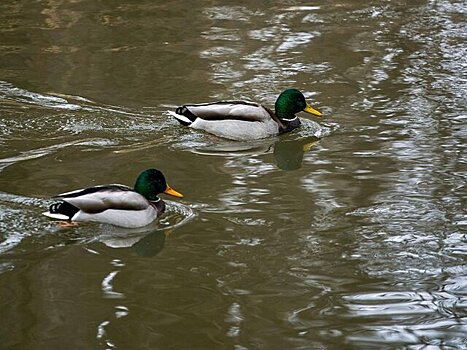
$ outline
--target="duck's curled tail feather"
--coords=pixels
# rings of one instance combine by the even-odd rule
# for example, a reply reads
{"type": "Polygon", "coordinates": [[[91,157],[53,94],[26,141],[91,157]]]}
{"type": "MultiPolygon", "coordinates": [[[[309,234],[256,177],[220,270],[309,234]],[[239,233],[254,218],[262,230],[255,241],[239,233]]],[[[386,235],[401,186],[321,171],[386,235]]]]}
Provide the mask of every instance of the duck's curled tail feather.
{"type": "Polygon", "coordinates": [[[198,117],[192,113],[186,106],[184,106],[176,108],[175,112],[169,111],[168,112],[171,116],[175,117],[182,125],[187,126],[191,125],[196,119],[198,117]]]}
{"type": "Polygon", "coordinates": [[[60,202],[50,205],[49,210],[48,212],[44,212],[43,214],[51,218],[63,220],[71,220],[75,214],[79,211],[79,208],[78,208],[73,205],[69,203],[64,201],[65,202],[60,202]]]}

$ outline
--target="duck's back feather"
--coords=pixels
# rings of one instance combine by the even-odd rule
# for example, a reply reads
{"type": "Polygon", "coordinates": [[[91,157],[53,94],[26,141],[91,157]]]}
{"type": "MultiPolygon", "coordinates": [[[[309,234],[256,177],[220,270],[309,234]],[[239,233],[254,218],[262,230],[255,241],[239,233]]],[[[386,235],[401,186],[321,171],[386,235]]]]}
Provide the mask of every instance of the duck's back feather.
{"type": "Polygon", "coordinates": [[[219,102],[187,105],[177,108],[176,113],[181,114],[188,118],[193,122],[193,117],[211,121],[228,120],[236,120],[254,122],[261,122],[269,119],[272,117],[269,110],[260,105],[255,103],[243,101],[223,101],[219,102]]]}
{"type": "Polygon", "coordinates": [[[110,185],[102,185],[60,194],[54,198],[61,199],[73,205],[86,213],[97,213],[102,212],[108,209],[127,210],[142,210],[146,208],[150,205],[149,201],[144,197],[127,186],[116,184],[110,185]]]}

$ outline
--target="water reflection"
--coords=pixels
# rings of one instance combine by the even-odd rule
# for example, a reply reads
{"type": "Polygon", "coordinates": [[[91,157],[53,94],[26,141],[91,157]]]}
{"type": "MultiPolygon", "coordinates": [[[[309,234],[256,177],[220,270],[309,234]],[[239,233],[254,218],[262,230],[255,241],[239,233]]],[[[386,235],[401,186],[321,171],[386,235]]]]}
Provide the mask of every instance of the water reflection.
{"type": "Polygon", "coordinates": [[[319,74],[330,68],[325,64],[310,61],[304,62],[294,58],[294,54],[305,50],[306,45],[322,34],[313,29],[313,23],[309,18],[310,13],[319,10],[320,6],[293,6],[281,9],[274,7],[274,16],[266,16],[264,12],[260,10],[253,11],[247,7],[239,6],[216,6],[205,10],[205,15],[214,22],[211,28],[203,33],[204,38],[212,42],[209,49],[201,51],[201,57],[208,59],[213,73],[211,77],[213,82],[227,84],[228,96],[216,93],[213,97],[224,99],[229,98],[242,99],[253,94],[260,100],[273,100],[276,91],[280,91],[287,83],[291,86],[295,86],[293,77],[304,73],[319,74]],[[260,23],[259,29],[249,29],[241,23],[248,20],[260,23]],[[307,21],[303,20],[298,31],[287,24],[306,17],[307,21]],[[235,56],[239,56],[241,60],[231,60],[235,56]]]}
{"type": "MultiPolygon", "coordinates": [[[[141,257],[154,257],[162,251],[165,245],[167,237],[172,231],[173,229],[162,230],[158,229],[146,229],[145,232],[141,232],[137,233],[133,232],[120,233],[110,232],[100,234],[95,238],[85,240],[87,243],[97,241],[106,245],[107,247],[115,249],[129,248],[141,257]]],[[[110,230],[102,230],[106,232],[110,230]]]]}
{"type": "Polygon", "coordinates": [[[98,234],[93,233],[93,237],[89,237],[89,233],[84,232],[83,235],[84,240],[87,244],[91,242],[99,242],[104,244],[108,247],[116,249],[126,248],[130,248],[140,256],[145,257],[153,257],[160,253],[164,247],[167,236],[177,228],[186,224],[195,217],[195,213],[190,207],[183,204],[165,200],[166,206],[166,210],[156,221],[149,225],[141,228],[133,229],[122,228],[110,225],[97,225],[89,224],[99,230],[98,234]]]}
{"type": "Polygon", "coordinates": [[[138,241],[132,245],[132,249],[140,256],[149,257],[153,257],[157,255],[164,247],[166,240],[167,236],[169,235],[169,231],[157,231],[149,234],[138,241]]]}
{"type": "Polygon", "coordinates": [[[286,170],[294,170],[298,169],[302,166],[303,156],[305,152],[309,152],[312,148],[312,147],[318,143],[318,141],[315,137],[311,137],[307,139],[289,140],[285,140],[280,142],[276,142],[274,146],[274,151],[273,151],[277,166],[281,169],[286,170]]]}
{"type": "Polygon", "coordinates": [[[251,142],[245,143],[220,141],[212,145],[199,146],[190,150],[194,153],[209,156],[235,157],[244,156],[255,157],[255,156],[267,154],[272,152],[276,165],[283,170],[294,170],[299,169],[302,165],[303,157],[305,153],[311,151],[313,146],[319,142],[319,139],[314,136],[303,138],[282,138],[272,143],[268,140],[263,140],[259,142],[251,142]]]}

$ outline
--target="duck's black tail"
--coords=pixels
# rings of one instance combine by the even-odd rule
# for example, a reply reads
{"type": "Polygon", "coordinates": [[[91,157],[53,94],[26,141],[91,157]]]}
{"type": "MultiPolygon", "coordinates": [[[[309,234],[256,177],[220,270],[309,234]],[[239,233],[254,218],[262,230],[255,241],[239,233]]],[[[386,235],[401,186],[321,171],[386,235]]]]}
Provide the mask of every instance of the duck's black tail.
{"type": "Polygon", "coordinates": [[[71,220],[75,214],[79,211],[79,208],[78,208],[71,204],[67,202],[66,201],[54,203],[49,207],[49,211],[43,213],[44,215],[49,217],[51,218],[63,220],[71,220]]]}
{"type": "Polygon", "coordinates": [[[169,111],[169,114],[176,118],[182,125],[187,126],[191,125],[197,118],[197,116],[192,113],[186,106],[184,106],[176,108],[175,112],[173,112],[169,111]]]}

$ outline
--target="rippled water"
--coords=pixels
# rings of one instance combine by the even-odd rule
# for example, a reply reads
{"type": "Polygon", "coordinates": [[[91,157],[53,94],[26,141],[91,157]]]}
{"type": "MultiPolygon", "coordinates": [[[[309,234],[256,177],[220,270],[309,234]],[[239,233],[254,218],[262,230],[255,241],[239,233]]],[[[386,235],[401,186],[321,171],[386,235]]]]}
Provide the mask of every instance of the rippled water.
{"type": "Polygon", "coordinates": [[[147,1],[106,3],[90,1],[5,1],[0,3],[0,340],[0,348],[9,349],[306,349],[463,349],[467,347],[467,219],[465,210],[467,90],[466,4],[462,1],[326,1],[227,2],[147,1]],[[91,185],[114,182],[131,185],[140,169],[158,166],[171,184],[186,197],[168,202],[168,211],[158,222],[136,231],[91,223],[65,229],[41,215],[54,194],[91,185]],[[165,112],[180,104],[221,99],[250,99],[272,106],[279,92],[288,87],[298,87],[325,116],[321,119],[303,119],[303,126],[292,133],[275,138],[245,143],[232,142],[181,127],[165,112]]]}

